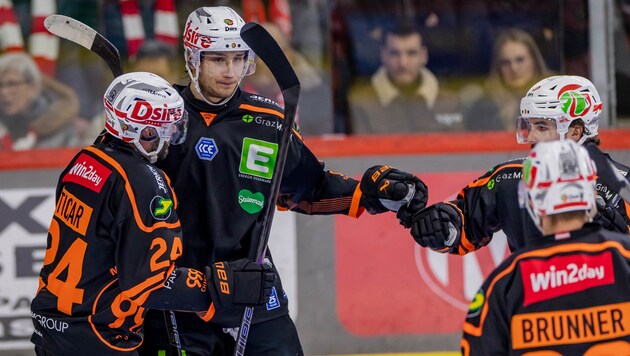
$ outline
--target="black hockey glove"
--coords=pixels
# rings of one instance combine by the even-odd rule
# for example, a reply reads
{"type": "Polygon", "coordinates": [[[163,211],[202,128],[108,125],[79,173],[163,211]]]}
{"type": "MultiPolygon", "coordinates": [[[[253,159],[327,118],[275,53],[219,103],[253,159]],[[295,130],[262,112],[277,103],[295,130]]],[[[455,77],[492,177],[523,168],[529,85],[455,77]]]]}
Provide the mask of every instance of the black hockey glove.
{"type": "Polygon", "coordinates": [[[622,214],[616,209],[610,206],[607,206],[603,198],[599,194],[596,198],[596,203],[598,212],[594,218],[594,222],[598,223],[604,228],[610,231],[615,231],[623,233],[629,233],[628,223],[622,214]]]}
{"type": "Polygon", "coordinates": [[[414,215],[412,219],[411,234],[417,243],[423,247],[427,247],[439,252],[450,252],[458,247],[461,236],[461,231],[462,223],[460,215],[454,207],[445,203],[437,203],[427,208],[426,208],[414,215]]]}
{"type": "Polygon", "coordinates": [[[206,277],[209,291],[217,313],[223,308],[230,309],[231,306],[248,306],[261,305],[267,303],[272,289],[275,278],[275,274],[270,266],[266,264],[259,264],[247,259],[239,259],[239,260],[227,262],[228,261],[218,262],[205,268],[206,277]]]}
{"type": "Polygon", "coordinates": [[[415,212],[425,207],[428,197],[428,190],[426,186],[420,179],[413,175],[399,170],[389,166],[376,165],[366,170],[360,182],[360,187],[362,194],[361,205],[371,214],[376,214],[391,211],[398,212],[402,206],[412,207],[415,212]]]}

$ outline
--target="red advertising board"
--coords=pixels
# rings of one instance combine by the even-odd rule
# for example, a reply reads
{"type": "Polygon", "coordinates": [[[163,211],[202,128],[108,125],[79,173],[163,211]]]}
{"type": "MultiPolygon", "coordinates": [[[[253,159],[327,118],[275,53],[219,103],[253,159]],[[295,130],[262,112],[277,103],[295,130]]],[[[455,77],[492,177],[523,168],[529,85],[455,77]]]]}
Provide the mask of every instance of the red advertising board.
{"type": "MultiPolygon", "coordinates": [[[[460,331],[470,301],[485,278],[495,266],[505,258],[509,252],[504,238],[497,235],[489,246],[466,256],[458,256],[441,254],[419,247],[406,229],[399,225],[393,214],[383,214],[371,217],[366,214],[359,219],[352,219],[341,216],[335,217],[336,285],[337,315],[341,324],[351,334],[363,336],[382,336],[386,335],[451,333],[460,331]]],[[[459,189],[479,176],[482,172],[450,172],[444,173],[417,174],[430,186],[429,204],[454,198],[459,189]]]]}

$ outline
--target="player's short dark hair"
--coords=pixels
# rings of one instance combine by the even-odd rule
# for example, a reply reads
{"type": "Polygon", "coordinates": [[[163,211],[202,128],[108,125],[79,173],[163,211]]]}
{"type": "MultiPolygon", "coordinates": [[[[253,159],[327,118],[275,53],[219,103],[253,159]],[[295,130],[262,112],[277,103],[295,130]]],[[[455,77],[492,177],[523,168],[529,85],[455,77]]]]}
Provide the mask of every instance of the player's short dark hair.
{"type": "Polygon", "coordinates": [[[381,40],[381,46],[385,46],[388,35],[392,35],[398,37],[406,37],[412,35],[419,34],[424,43],[424,37],[421,29],[412,22],[408,21],[403,21],[405,22],[398,23],[391,27],[384,28],[383,34],[381,40]]]}
{"type": "Polygon", "coordinates": [[[156,58],[165,57],[169,59],[176,59],[179,54],[176,48],[162,41],[153,39],[149,39],[144,41],[137,51],[135,57],[135,61],[145,58],[156,58]]]}

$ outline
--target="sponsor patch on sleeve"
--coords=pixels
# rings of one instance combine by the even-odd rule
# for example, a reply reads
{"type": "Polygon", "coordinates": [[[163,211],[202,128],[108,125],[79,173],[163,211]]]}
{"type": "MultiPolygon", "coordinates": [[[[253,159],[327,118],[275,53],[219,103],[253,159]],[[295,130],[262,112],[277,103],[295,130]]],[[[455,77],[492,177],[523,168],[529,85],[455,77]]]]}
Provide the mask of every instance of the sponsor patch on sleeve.
{"type": "Polygon", "coordinates": [[[523,261],[520,266],[524,290],[524,306],[557,297],[582,291],[591,288],[615,283],[611,251],[606,251],[596,255],[578,254],[554,257],[547,260],[531,260],[523,261]]]}
{"type": "Polygon", "coordinates": [[[62,179],[62,182],[70,182],[78,184],[99,193],[104,185],[107,179],[111,175],[111,170],[106,167],[89,155],[82,153],[76,160],[72,167],[62,179]]]}

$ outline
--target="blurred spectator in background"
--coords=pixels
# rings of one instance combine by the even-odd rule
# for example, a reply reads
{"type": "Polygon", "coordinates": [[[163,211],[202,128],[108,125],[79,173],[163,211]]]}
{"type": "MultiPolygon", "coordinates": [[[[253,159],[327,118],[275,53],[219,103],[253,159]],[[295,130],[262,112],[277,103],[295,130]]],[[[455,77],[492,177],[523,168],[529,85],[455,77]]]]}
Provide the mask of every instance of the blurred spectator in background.
{"type": "Polygon", "coordinates": [[[471,85],[463,88],[460,94],[461,105],[464,115],[464,124],[467,130],[475,131],[492,130],[513,130],[515,126],[515,121],[519,114],[520,100],[530,87],[543,78],[551,74],[548,69],[537,45],[531,35],[519,29],[511,28],[501,32],[494,43],[490,72],[483,88],[477,85],[471,85]]]}
{"type": "Polygon", "coordinates": [[[447,129],[435,120],[433,110],[439,94],[439,84],[437,78],[426,66],[428,59],[428,50],[424,44],[422,34],[413,24],[405,22],[392,29],[386,29],[383,34],[380,52],[381,65],[371,77],[368,84],[359,80],[350,90],[349,99],[352,133],[364,134],[377,133],[394,133],[432,131],[447,129]]]}
{"type": "MultiPolygon", "coordinates": [[[[300,81],[301,89],[296,120],[302,135],[315,135],[332,133],[332,94],[330,84],[325,82],[315,68],[298,52],[292,48],[284,32],[276,24],[265,22],[263,26],[279,44],[293,67],[300,81]]],[[[265,64],[257,57],[256,72],[243,78],[242,86],[245,91],[256,93],[274,100],[282,106],[284,106],[282,95],[275,79],[265,64]]]]}
{"type": "Polygon", "coordinates": [[[36,64],[28,54],[22,53],[8,53],[0,56],[0,121],[5,129],[5,135],[2,141],[12,150],[23,150],[38,147],[60,147],[74,144],[74,137],[71,123],[76,119],[79,107],[77,96],[70,88],[54,79],[41,74],[36,64]]]}
{"type": "MultiPolygon", "coordinates": [[[[144,41],[137,50],[135,55],[130,58],[130,71],[139,72],[148,72],[156,74],[165,79],[170,83],[177,83],[183,76],[177,73],[177,68],[183,68],[183,59],[179,56],[176,48],[160,40],[149,39],[144,41]]],[[[79,140],[82,145],[88,145],[93,143],[96,138],[101,132],[103,127],[105,116],[104,111],[97,113],[91,120],[77,120],[76,130],[79,140]]],[[[182,74],[185,73],[182,69],[182,74]]]]}
{"type": "Polygon", "coordinates": [[[175,83],[184,78],[185,72],[183,69],[183,58],[180,58],[177,48],[160,40],[148,39],[142,43],[134,56],[130,58],[130,63],[132,67],[132,71],[141,71],[153,73],[165,79],[170,83],[175,83]],[[178,75],[177,70],[181,69],[181,75],[178,75]]]}

